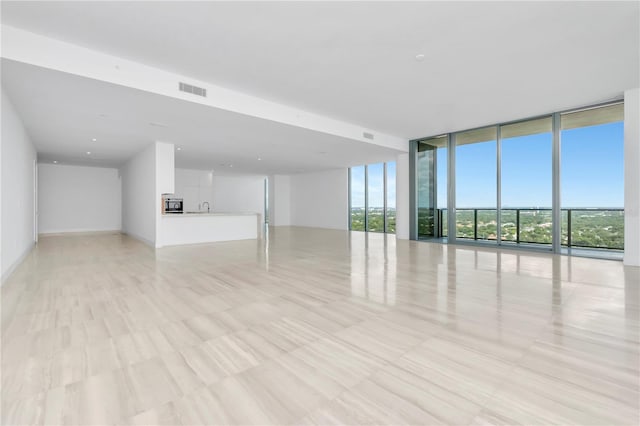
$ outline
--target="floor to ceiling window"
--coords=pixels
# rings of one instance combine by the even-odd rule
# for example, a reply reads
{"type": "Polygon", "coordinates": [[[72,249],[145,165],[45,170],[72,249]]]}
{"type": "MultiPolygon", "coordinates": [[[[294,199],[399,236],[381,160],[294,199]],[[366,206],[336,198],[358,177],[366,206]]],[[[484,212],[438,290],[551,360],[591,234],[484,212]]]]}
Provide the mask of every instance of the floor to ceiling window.
{"type": "Polygon", "coordinates": [[[552,240],[552,117],[547,117],[500,126],[501,143],[500,147],[501,181],[501,240],[505,242],[551,244],[552,240]]]}
{"type": "Polygon", "coordinates": [[[445,136],[443,142],[437,145],[436,154],[436,169],[435,173],[436,177],[436,200],[438,225],[437,236],[440,237],[446,237],[448,234],[448,172],[448,137],[445,136]]]}
{"type": "Polygon", "coordinates": [[[349,176],[350,180],[349,184],[350,194],[350,229],[357,231],[365,231],[366,227],[365,218],[366,220],[366,204],[365,199],[366,195],[365,186],[365,166],[358,166],[349,169],[349,176]]]}
{"type": "Polygon", "coordinates": [[[624,239],[624,204],[623,147],[624,143],[623,128],[623,103],[614,105],[561,114],[561,167],[562,245],[570,247],[623,249],[624,239]]]}
{"type": "Polygon", "coordinates": [[[456,219],[456,237],[465,239],[482,240],[497,240],[496,171],[497,126],[485,128],[456,133],[455,138],[456,151],[455,156],[456,165],[455,170],[456,197],[455,201],[456,219]]]}
{"type": "Polygon", "coordinates": [[[367,231],[374,232],[384,232],[385,224],[385,210],[384,206],[385,202],[384,173],[384,163],[371,164],[367,166],[367,202],[367,231]]]}
{"type": "Polygon", "coordinates": [[[386,224],[387,228],[386,232],[391,233],[395,233],[396,229],[396,162],[390,162],[386,164],[386,195],[385,193],[386,201],[386,224]]]}
{"type": "Polygon", "coordinates": [[[623,192],[623,102],[605,105],[449,134],[411,141],[411,152],[411,239],[441,238],[449,242],[482,241],[505,245],[529,246],[559,252],[568,249],[607,249],[609,254],[623,251],[624,219],[623,192]]]}
{"type": "Polygon", "coordinates": [[[389,162],[353,167],[349,169],[349,208],[350,230],[357,231],[382,232],[395,233],[396,206],[395,193],[395,185],[396,169],[395,162],[389,162]]]}

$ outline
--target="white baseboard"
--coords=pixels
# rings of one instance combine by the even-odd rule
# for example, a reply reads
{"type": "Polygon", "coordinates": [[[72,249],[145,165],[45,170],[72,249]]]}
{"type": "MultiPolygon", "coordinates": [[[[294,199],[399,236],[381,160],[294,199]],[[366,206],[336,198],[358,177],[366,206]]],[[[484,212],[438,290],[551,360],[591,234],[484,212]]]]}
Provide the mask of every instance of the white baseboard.
{"type": "Polygon", "coordinates": [[[623,264],[626,266],[640,267],[640,259],[634,259],[629,256],[624,256],[623,260],[623,264]]]}
{"type": "Polygon", "coordinates": [[[0,285],[6,281],[20,264],[23,262],[33,249],[35,246],[35,242],[31,242],[31,243],[25,250],[10,266],[1,276],[0,285]]]}
{"type": "Polygon", "coordinates": [[[156,243],[138,235],[134,233],[127,232],[123,230],[122,229],[121,233],[130,237],[140,241],[149,246],[155,249],[156,247],[156,243]]]}
{"type": "Polygon", "coordinates": [[[64,234],[81,234],[104,233],[112,233],[116,232],[120,233],[122,229],[63,229],[61,230],[48,230],[44,232],[39,232],[38,236],[66,235],[64,234]]]}
{"type": "Polygon", "coordinates": [[[44,233],[40,233],[39,236],[44,238],[53,236],[76,235],[80,236],[81,235],[102,234],[119,233],[126,235],[140,241],[149,246],[153,248],[157,248],[155,242],[149,240],[141,236],[134,233],[131,233],[121,229],[105,230],[79,229],[73,230],[49,231],[44,233]]]}

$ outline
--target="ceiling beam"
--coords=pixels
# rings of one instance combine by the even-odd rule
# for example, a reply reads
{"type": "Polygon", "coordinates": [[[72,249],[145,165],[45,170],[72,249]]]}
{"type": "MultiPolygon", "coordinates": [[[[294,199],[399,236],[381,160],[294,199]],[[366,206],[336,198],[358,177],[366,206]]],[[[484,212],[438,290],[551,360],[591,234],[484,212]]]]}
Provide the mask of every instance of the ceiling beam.
{"type": "Polygon", "coordinates": [[[385,134],[378,131],[267,100],[146,65],[12,27],[2,24],[2,43],[1,56],[8,59],[115,84],[242,114],[345,138],[398,150],[404,152],[408,152],[408,141],[401,137],[385,134]],[[179,91],[180,82],[207,89],[207,96],[203,97],[179,91]]]}

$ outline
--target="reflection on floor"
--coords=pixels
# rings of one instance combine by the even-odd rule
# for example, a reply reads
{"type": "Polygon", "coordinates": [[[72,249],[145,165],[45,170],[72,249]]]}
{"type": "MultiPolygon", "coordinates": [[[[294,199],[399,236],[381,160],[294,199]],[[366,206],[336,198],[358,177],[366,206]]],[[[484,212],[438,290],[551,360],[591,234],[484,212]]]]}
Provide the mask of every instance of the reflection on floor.
{"type": "MultiPolygon", "coordinates": [[[[561,249],[561,254],[579,257],[585,257],[597,259],[615,260],[622,261],[624,258],[624,251],[615,249],[597,248],[579,247],[573,246],[569,248],[563,246],[561,249]]],[[[551,253],[552,249],[550,244],[522,243],[517,243],[503,242],[500,248],[505,249],[536,251],[551,253]]],[[[496,240],[475,240],[459,238],[455,244],[479,247],[496,247],[496,240]]],[[[440,238],[422,238],[419,240],[433,243],[448,243],[448,237],[440,238]]]]}
{"type": "Polygon", "coordinates": [[[46,237],[2,288],[2,424],[449,424],[638,424],[639,396],[640,271],[618,262],[489,248],[396,241],[393,236],[300,228],[275,228],[266,241],[240,241],[154,250],[121,234],[46,237]]]}
{"type": "Polygon", "coordinates": [[[570,248],[562,248],[562,254],[574,256],[588,257],[592,258],[614,260],[622,261],[624,257],[624,252],[620,250],[608,249],[599,249],[587,248],[574,247],[570,248]]]}

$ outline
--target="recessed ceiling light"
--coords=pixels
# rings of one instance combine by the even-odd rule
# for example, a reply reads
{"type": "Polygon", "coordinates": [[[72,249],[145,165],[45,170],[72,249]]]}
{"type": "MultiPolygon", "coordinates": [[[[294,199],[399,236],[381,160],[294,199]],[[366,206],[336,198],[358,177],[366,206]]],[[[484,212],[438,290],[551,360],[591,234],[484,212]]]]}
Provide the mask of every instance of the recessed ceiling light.
{"type": "Polygon", "coordinates": [[[56,160],[54,160],[53,163],[56,164],[59,162],[56,160]]]}
{"type": "Polygon", "coordinates": [[[425,57],[425,55],[423,54],[418,54],[415,56],[415,60],[419,62],[420,62],[424,61],[425,57]]]}
{"type": "Polygon", "coordinates": [[[258,157],[257,160],[260,161],[262,160],[261,157],[258,157]]]}
{"type": "Polygon", "coordinates": [[[95,142],[98,140],[96,138],[92,138],[92,141],[95,142]]]}
{"type": "Polygon", "coordinates": [[[86,153],[87,155],[91,155],[91,151],[87,151],[86,153]]]}
{"type": "Polygon", "coordinates": [[[181,151],[183,149],[181,147],[177,147],[177,151],[181,151]]]}

